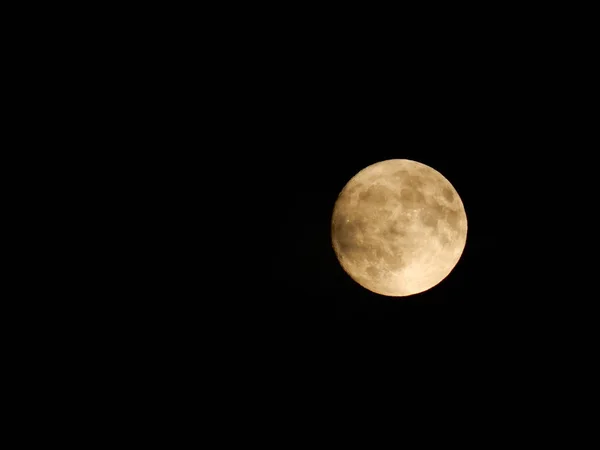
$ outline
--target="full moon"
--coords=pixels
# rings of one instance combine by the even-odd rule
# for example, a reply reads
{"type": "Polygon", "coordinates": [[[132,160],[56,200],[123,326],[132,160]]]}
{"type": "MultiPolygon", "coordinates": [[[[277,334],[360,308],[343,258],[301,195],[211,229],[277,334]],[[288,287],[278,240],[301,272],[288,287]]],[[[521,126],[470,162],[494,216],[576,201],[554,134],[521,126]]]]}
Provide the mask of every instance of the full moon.
{"type": "Polygon", "coordinates": [[[407,159],[393,159],[376,163],[360,171],[348,182],[339,195],[334,207],[331,226],[333,248],[343,269],[353,280],[370,291],[386,296],[400,297],[413,295],[429,290],[447,277],[458,263],[466,244],[467,230],[467,219],[464,206],[455,188],[442,174],[427,165],[407,159]]]}

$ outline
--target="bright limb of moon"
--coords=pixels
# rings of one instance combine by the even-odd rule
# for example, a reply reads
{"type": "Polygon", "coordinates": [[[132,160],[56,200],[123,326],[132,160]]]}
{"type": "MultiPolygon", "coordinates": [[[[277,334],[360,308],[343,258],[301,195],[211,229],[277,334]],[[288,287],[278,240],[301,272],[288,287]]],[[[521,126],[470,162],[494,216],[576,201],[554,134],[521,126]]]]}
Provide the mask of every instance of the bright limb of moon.
{"type": "Polygon", "coordinates": [[[409,296],[431,289],[448,276],[457,264],[466,245],[467,229],[467,218],[463,203],[455,188],[442,174],[427,165],[407,159],[393,159],[376,163],[362,170],[351,179],[342,190],[335,204],[332,219],[332,244],[341,266],[352,279],[368,290],[385,296],[409,296]]]}

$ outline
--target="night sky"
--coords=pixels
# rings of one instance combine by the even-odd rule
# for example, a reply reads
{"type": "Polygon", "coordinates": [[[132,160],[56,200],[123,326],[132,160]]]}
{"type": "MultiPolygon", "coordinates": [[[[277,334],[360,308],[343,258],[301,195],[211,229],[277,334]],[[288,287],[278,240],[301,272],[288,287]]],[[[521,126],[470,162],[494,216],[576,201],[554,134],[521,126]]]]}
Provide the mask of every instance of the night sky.
{"type": "Polygon", "coordinates": [[[225,155],[243,154],[239,167],[251,188],[247,215],[255,244],[257,296],[267,302],[269,314],[315,318],[395,318],[408,308],[452,309],[470,311],[503,309],[515,299],[506,298],[513,274],[521,271],[524,259],[518,257],[521,236],[528,224],[517,226],[523,210],[531,211],[521,192],[528,170],[522,160],[534,143],[542,122],[532,111],[534,104],[538,111],[544,98],[534,71],[525,70],[535,64],[526,51],[510,52],[506,41],[492,35],[481,42],[458,30],[447,40],[438,35],[422,36],[413,41],[400,29],[395,39],[383,35],[396,32],[388,28],[364,41],[358,29],[343,36],[324,32],[317,37],[297,33],[277,41],[268,33],[258,42],[235,41],[235,68],[222,72],[231,102],[222,104],[229,120],[233,116],[237,128],[223,129],[225,155]],[[334,203],[345,184],[359,171],[377,161],[406,158],[421,162],[441,172],[456,188],[466,208],[469,227],[466,248],[456,268],[441,284],[422,294],[404,298],[383,297],[366,290],[351,279],[339,265],[330,241],[330,224],[334,203]]]}
{"type": "Polygon", "coordinates": [[[539,261],[553,265],[553,254],[544,244],[549,228],[539,226],[539,219],[549,224],[553,219],[550,197],[542,193],[552,181],[552,167],[559,165],[551,152],[566,145],[572,134],[557,122],[558,94],[545,64],[551,64],[555,47],[537,47],[534,40],[492,31],[486,34],[486,22],[472,29],[433,34],[399,28],[370,28],[368,37],[358,28],[320,26],[320,33],[287,29],[285,22],[255,33],[252,40],[234,40],[232,52],[222,55],[229,65],[217,76],[227,86],[219,94],[219,104],[226,119],[219,143],[225,157],[236,163],[243,174],[240,193],[247,200],[240,226],[253,251],[244,262],[254,287],[245,290],[256,298],[256,309],[269,317],[359,319],[396,319],[411,311],[447,311],[472,317],[495,317],[497,322],[543,311],[550,301],[547,294],[540,295],[540,283],[547,281],[539,261]],[[402,157],[424,163],[442,173],[455,187],[464,203],[468,220],[467,244],[460,262],[446,279],[425,293],[403,298],[382,297],[361,287],[342,270],[331,245],[330,222],[336,198],[347,182],[359,171],[375,162],[402,157]]]}
{"type": "Polygon", "coordinates": [[[280,76],[268,79],[268,89],[250,97],[266,106],[244,113],[253,117],[248,133],[259,148],[252,153],[254,172],[260,186],[261,208],[257,216],[268,226],[261,241],[261,253],[269,269],[261,291],[270,300],[287,315],[347,319],[395,318],[408,308],[494,309],[506,304],[501,298],[507,290],[514,256],[506,244],[514,245],[513,234],[516,209],[514,181],[523,175],[514,161],[528,142],[523,140],[523,127],[533,125],[522,116],[527,104],[518,97],[520,90],[505,69],[497,69],[493,61],[482,56],[476,61],[438,45],[436,54],[412,54],[403,61],[391,59],[371,48],[362,48],[357,44],[352,51],[314,52],[312,65],[293,64],[295,71],[281,69],[280,76]],[[454,271],[441,284],[422,294],[403,298],[384,297],[370,292],[356,283],[342,270],[331,245],[330,224],[334,203],[343,186],[360,170],[376,162],[396,158],[412,159],[430,166],[443,174],[459,192],[466,209],[469,227],[465,251],[454,271]]]}
{"type": "MultiPolygon", "coordinates": [[[[253,439],[237,422],[243,422],[262,438],[296,440],[315,427],[314,417],[323,414],[322,426],[330,429],[337,419],[343,426],[334,436],[353,438],[360,429],[334,412],[345,409],[357,421],[378,411],[394,422],[383,425],[401,439],[410,426],[397,413],[411,416],[429,430],[419,436],[449,436],[432,424],[435,413],[446,423],[457,417],[463,434],[477,436],[482,429],[464,411],[500,428],[482,435],[490,439],[505,435],[520,411],[524,428],[533,422],[531,391],[538,390],[542,408],[554,402],[557,387],[567,387],[572,398],[590,399],[570,392],[580,381],[565,383],[555,375],[574,365],[556,360],[557,349],[569,354],[581,344],[567,346],[564,338],[599,326],[582,326],[583,318],[596,322],[598,316],[585,310],[597,305],[597,288],[584,292],[582,281],[597,281],[595,212],[596,196],[598,175],[583,176],[584,168],[593,168],[595,145],[577,141],[582,124],[569,100],[580,97],[596,108],[586,92],[577,93],[581,69],[570,80],[564,74],[574,66],[568,58],[594,63],[594,51],[578,56],[559,34],[553,43],[530,25],[544,22],[551,29],[562,29],[556,21],[544,21],[540,7],[522,25],[499,19],[495,30],[489,22],[498,12],[451,19],[437,5],[418,18],[405,12],[378,11],[367,19],[363,7],[338,6],[327,14],[295,3],[289,13],[248,3],[244,5],[219,4],[227,11],[220,17],[179,11],[166,32],[158,21],[144,21],[157,37],[154,44],[138,31],[125,59],[130,62],[145,47],[150,63],[130,79],[143,99],[144,119],[129,141],[112,136],[98,154],[98,161],[131,153],[131,168],[115,157],[115,169],[133,174],[126,193],[113,186],[112,170],[101,176],[99,191],[114,189],[123,209],[108,201],[99,232],[74,239],[85,259],[71,260],[81,271],[98,273],[102,290],[90,298],[81,290],[73,303],[34,277],[27,282],[46,289],[41,301],[54,311],[63,306],[66,320],[86,328],[92,316],[101,318],[95,336],[102,345],[112,339],[124,363],[105,365],[111,371],[100,381],[115,380],[128,403],[130,391],[139,391],[153,415],[162,396],[186,404],[162,409],[184,413],[184,424],[194,419],[197,404],[218,422],[220,435],[253,439]],[[457,265],[442,282],[423,293],[407,297],[386,297],[366,290],[343,271],[331,244],[331,220],[336,198],[349,180],[365,167],[387,159],[410,159],[430,166],[450,181],[462,199],[468,220],[467,244],[457,265]],[[88,252],[86,243],[107,240],[104,220],[123,248],[88,252]],[[553,363],[532,376],[525,369],[542,353],[553,363]],[[125,368],[141,355],[148,359],[132,377],[125,368]],[[384,400],[382,408],[361,407],[361,390],[366,400],[384,400]],[[437,392],[454,397],[437,408],[437,392]],[[405,399],[413,395],[422,409],[416,412],[405,399]],[[88,258],[101,260],[99,271],[85,264],[88,258]],[[474,392],[475,405],[465,403],[465,390],[474,392]],[[469,345],[474,350],[461,360],[456,354],[469,345]],[[279,421],[299,427],[288,434],[279,421]],[[150,144],[137,142],[146,134],[150,144]]],[[[99,124],[112,129],[117,113],[125,115],[119,126],[128,127],[135,117],[120,101],[112,104],[99,124]]],[[[84,347],[68,357],[81,373],[80,355],[94,357],[91,373],[98,366],[96,352],[84,347]]],[[[68,342],[84,342],[80,333],[65,332],[68,342]]],[[[74,287],[86,283],[64,270],[74,287]]],[[[21,302],[37,314],[35,298],[21,302]]],[[[61,268],[58,250],[48,265],[61,268]]],[[[111,76],[122,85],[121,64],[111,76]]],[[[593,363],[597,348],[580,359],[593,363]]],[[[585,119],[596,128],[596,115],[585,113],[585,119]]],[[[81,191],[79,184],[65,184],[70,191],[81,191]]],[[[129,98],[131,90],[126,82],[122,98],[129,98]]],[[[545,421],[536,439],[550,429],[545,421]]],[[[85,89],[103,93],[94,83],[85,89]]],[[[40,219],[42,229],[53,216],[40,219]]],[[[56,363],[42,369],[57,372],[56,363]]],[[[87,169],[73,167],[85,178],[87,169]]],[[[80,218],[68,226],[78,230],[80,218]]],[[[63,348],[52,347],[51,357],[63,348]]]]}
{"type": "Polygon", "coordinates": [[[309,154],[290,159],[291,173],[279,182],[279,191],[273,199],[277,206],[273,212],[276,225],[269,250],[271,257],[269,274],[271,287],[303,314],[341,319],[392,318],[407,308],[418,306],[431,307],[474,307],[480,309],[482,303],[496,303],[507,258],[502,256],[498,236],[505,221],[494,205],[499,194],[493,185],[495,176],[493,170],[482,172],[485,159],[470,156],[458,149],[456,143],[448,144],[448,140],[459,138],[441,130],[428,137],[425,130],[399,126],[388,134],[375,126],[364,128],[349,126],[347,138],[342,138],[338,149],[327,159],[309,154]],[[339,193],[349,179],[361,169],[375,162],[394,158],[406,158],[422,162],[436,169],[451,181],[461,196],[466,209],[469,225],[467,244],[462,257],[450,276],[430,290],[414,296],[399,298],[381,296],[371,292],[356,283],[341,268],[331,245],[330,224],[333,207],[339,193]]]}

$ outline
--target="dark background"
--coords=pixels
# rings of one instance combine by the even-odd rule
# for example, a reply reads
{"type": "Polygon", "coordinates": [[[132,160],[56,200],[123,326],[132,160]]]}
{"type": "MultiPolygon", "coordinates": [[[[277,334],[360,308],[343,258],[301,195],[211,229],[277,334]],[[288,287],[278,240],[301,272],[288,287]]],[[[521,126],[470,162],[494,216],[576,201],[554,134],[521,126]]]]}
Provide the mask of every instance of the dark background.
{"type": "MultiPolygon", "coordinates": [[[[165,142],[192,155],[182,157],[175,172],[190,170],[185,191],[206,210],[214,205],[209,214],[199,214],[199,226],[215,224],[225,233],[224,240],[201,237],[191,253],[203,254],[212,245],[224,260],[209,264],[216,274],[214,280],[200,282],[217,285],[220,298],[239,291],[233,300],[222,300],[228,317],[251,317],[284,324],[288,319],[312,322],[319,319],[391,319],[395,321],[439,316],[440,312],[461,322],[510,327],[549,313],[555,317],[571,306],[558,296],[561,266],[565,266],[566,229],[557,230],[556,224],[572,213],[567,192],[573,184],[573,155],[583,121],[576,120],[579,76],[588,72],[576,66],[590,60],[563,39],[564,32],[538,18],[516,15],[508,22],[490,15],[456,21],[445,20],[443,14],[413,16],[404,14],[399,22],[381,17],[348,20],[334,14],[289,15],[252,21],[237,9],[204,33],[196,54],[189,46],[169,47],[165,53],[177,66],[170,96],[178,99],[181,108],[167,111],[177,123],[165,142]],[[357,285],[339,266],[330,242],[330,219],[337,195],[352,176],[371,163],[391,158],[408,158],[428,164],[446,176],[460,193],[470,222],[464,256],[449,277],[431,290],[413,297],[396,299],[378,296],[357,285]],[[231,250],[221,252],[223,240],[231,250]]],[[[184,42],[192,28],[181,28],[180,42],[184,42]]]]}
{"type": "MultiPolygon", "coordinates": [[[[555,405],[557,387],[567,388],[569,398],[587,370],[576,371],[571,383],[559,376],[574,363],[555,360],[558,352],[573,355],[585,347],[586,317],[596,318],[579,305],[596,304],[595,291],[581,292],[581,279],[596,279],[593,261],[595,201],[576,201],[597,178],[583,176],[590,158],[578,158],[573,149],[591,153],[595,147],[580,145],[575,99],[588,100],[580,90],[582,75],[595,59],[566,40],[562,22],[544,19],[544,11],[511,11],[509,20],[494,12],[429,10],[417,15],[403,11],[376,11],[369,17],[363,10],[257,11],[226,5],[220,16],[179,11],[170,18],[161,9],[148,21],[137,8],[129,18],[114,12],[132,38],[124,40],[103,22],[96,36],[108,64],[76,33],[66,33],[66,42],[82,42],[82,50],[65,54],[76,70],[67,70],[51,55],[66,86],[76,86],[76,105],[64,105],[61,89],[49,84],[56,101],[44,102],[53,117],[56,104],[66,106],[79,120],[60,123],[76,143],[76,155],[90,155],[91,144],[100,147],[88,167],[108,166],[97,183],[106,212],[85,194],[80,201],[94,211],[89,221],[100,228],[76,241],[82,255],[70,261],[96,278],[92,283],[68,270],[61,273],[76,292],[76,303],[64,303],[62,288],[39,297],[54,313],[62,302],[65,320],[82,328],[81,334],[50,319],[51,334],[63,332],[66,342],[83,345],[67,359],[82,373],[81,355],[91,357],[91,374],[108,369],[102,388],[112,379],[127,395],[137,389],[144,400],[156,406],[159,386],[168,398],[184,399],[187,410],[194,407],[193,393],[200,391],[201,405],[213,394],[226,419],[238,414],[244,423],[261,416],[260,409],[272,410],[279,419],[309,427],[306,417],[291,421],[286,409],[324,411],[325,428],[334,420],[326,401],[362,419],[367,408],[354,413],[362,389],[367,399],[385,399],[393,413],[402,410],[430,428],[432,413],[472,426],[474,422],[460,410],[472,410],[481,422],[496,422],[484,410],[522,412],[525,428],[532,423],[528,404],[555,405]],[[458,190],[467,211],[469,231],[463,257],[449,277],[433,289],[410,298],[384,298],[363,289],[341,270],[330,243],[330,219],[337,195],[350,178],[371,163],[392,158],[409,158],[429,165],[444,174],[458,190]],[[103,364],[82,337],[94,321],[101,326],[92,332],[106,358],[119,364],[103,364]],[[538,372],[528,370],[542,354],[551,362],[538,372]],[[336,319],[349,319],[352,332],[326,324],[336,319]],[[423,410],[417,413],[406,401],[412,393],[423,410]],[[94,108],[99,117],[84,115],[78,105],[94,108]],[[83,262],[90,257],[101,260],[96,271],[83,262]],[[441,410],[434,405],[445,393],[450,399],[441,410]],[[462,360],[456,354],[469,347],[476,349],[462,360]],[[127,180],[127,189],[115,181],[115,172],[127,180]],[[346,348],[349,364],[336,364],[346,348]],[[474,404],[465,403],[465,391],[473,392],[474,404]],[[389,320],[393,326],[378,328],[380,319],[389,320]],[[88,56],[89,66],[83,65],[79,54],[88,56]],[[421,381],[402,380],[406,373],[421,381]],[[279,404],[267,404],[269,393],[279,404]],[[110,36],[115,48],[105,48],[110,36]],[[88,81],[78,71],[93,74],[88,81]]],[[[80,230],[79,203],[68,207],[79,217],[68,223],[67,234],[80,230]]],[[[54,267],[63,242],[49,234],[58,247],[43,265],[54,267]]],[[[64,144],[44,136],[44,150],[64,144]]],[[[82,178],[90,178],[87,165],[72,169],[82,178]]],[[[80,184],[65,183],[65,191],[81,191],[80,184]]],[[[49,347],[51,359],[66,347],[49,347]]],[[[49,74],[44,63],[34,74],[49,74]]],[[[45,227],[51,214],[35,223],[45,227]]],[[[41,284],[34,276],[27,284],[41,284]]]]}
{"type": "Polygon", "coordinates": [[[521,311],[535,300],[524,294],[530,284],[523,276],[524,253],[531,250],[521,245],[529,223],[522,214],[532,212],[523,195],[533,182],[530,175],[532,143],[548,124],[541,118],[543,82],[535,81],[534,65],[524,50],[511,53],[492,39],[479,43],[459,34],[448,40],[424,36],[414,43],[396,39],[397,45],[384,45],[383,37],[363,41],[355,32],[343,41],[328,39],[296,46],[288,41],[269,45],[267,53],[253,52],[240,65],[242,107],[234,115],[243,124],[239,135],[248,145],[246,157],[253,194],[259,204],[249,210],[254,235],[260,235],[257,265],[265,270],[258,278],[257,295],[275,316],[348,319],[399,319],[409,314],[434,313],[442,308],[460,314],[499,314],[519,301],[521,311]],[[467,245],[461,261],[449,277],[430,291],[407,298],[382,297],[361,287],[344,273],[336,258],[330,240],[330,220],[336,197],[347,182],[360,170],[376,161],[404,157],[425,163],[444,174],[457,189],[465,205],[469,222],[467,245]],[[521,294],[518,300],[513,292],[516,284],[521,294]]]}
{"type": "Polygon", "coordinates": [[[327,156],[306,152],[291,153],[285,178],[276,180],[276,189],[265,198],[274,206],[265,220],[273,224],[272,241],[265,246],[269,264],[268,276],[261,291],[281,298],[286,307],[306,316],[345,318],[395,318],[410,308],[440,306],[466,310],[499,308],[506,303],[504,283],[509,283],[516,264],[510,262],[516,258],[514,244],[508,247],[501,244],[509,244],[511,213],[503,196],[511,193],[498,182],[506,169],[495,164],[493,155],[477,155],[467,141],[466,134],[472,135],[472,123],[467,127],[453,123],[459,129],[449,130],[431,118],[426,119],[422,127],[401,123],[387,132],[382,130],[377,118],[357,115],[357,123],[341,123],[337,146],[327,156]],[[449,277],[429,291],[407,298],[391,298],[372,293],[354,282],[341,268],[331,245],[330,226],[332,210],[338,194],[349,179],[361,169],[375,162],[393,158],[407,158],[422,162],[435,168],[451,180],[464,202],[469,222],[467,245],[459,263],[449,277]]]}

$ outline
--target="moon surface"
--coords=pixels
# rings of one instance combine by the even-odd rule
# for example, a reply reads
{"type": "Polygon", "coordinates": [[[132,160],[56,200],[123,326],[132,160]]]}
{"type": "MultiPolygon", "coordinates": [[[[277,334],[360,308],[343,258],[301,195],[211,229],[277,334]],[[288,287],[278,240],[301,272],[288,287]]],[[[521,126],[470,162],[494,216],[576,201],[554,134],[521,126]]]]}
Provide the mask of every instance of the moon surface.
{"type": "Polygon", "coordinates": [[[438,284],[449,275],[458,262],[466,245],[467,229],[467,219],[464,206],[455,188],[442,174],[427,165],[407,159],[392,159],[370,165],[355,175],[342,190],[335,204],[331,223],[332,244],[341,266],[350,277],[366,289],[381,295],[399,297],[412,295],[426,291],[438,284]]]}

